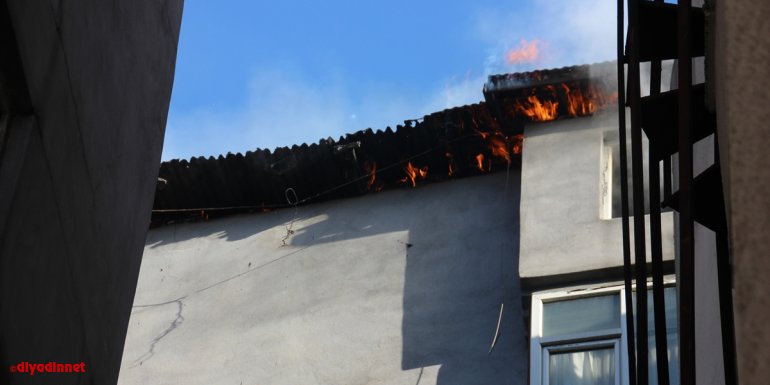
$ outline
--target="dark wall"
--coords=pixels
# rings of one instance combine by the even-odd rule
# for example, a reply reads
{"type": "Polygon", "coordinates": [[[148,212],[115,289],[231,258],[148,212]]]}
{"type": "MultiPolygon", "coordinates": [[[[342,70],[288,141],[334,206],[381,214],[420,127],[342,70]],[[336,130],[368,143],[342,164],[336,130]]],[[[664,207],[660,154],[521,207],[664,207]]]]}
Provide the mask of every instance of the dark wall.
{"type": "Polygon", "coordinates": [[[0,252],[2,296],[0,303],[0,383],[116,384],[153,199],[171,91],[182,10],[182,0],[146,1],[8,1],[0,1],[12,27],[0,30],[11,44],[2,44],[0,56],[17,58],[22,68],[9,75],[5,65],[5,78],[23,78],[32,110],[0,110],[0,212],[0,252]],[[36,374],[10,373],[9,366],[25,361],[32,363],[85,363],[85,374],[36,374]]]}

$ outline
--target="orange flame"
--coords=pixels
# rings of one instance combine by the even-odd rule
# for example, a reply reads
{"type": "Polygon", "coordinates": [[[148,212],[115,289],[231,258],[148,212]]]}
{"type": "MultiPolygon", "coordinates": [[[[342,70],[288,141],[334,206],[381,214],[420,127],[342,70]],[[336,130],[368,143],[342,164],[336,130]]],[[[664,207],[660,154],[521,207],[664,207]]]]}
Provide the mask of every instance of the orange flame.
{"type": "Polygon", "coordinates": [[[562,84],[562,87],[566,96],[568,107],[568,114],[573,117],[591,114],[596,111],[596,106],[590,96],[592,90],[590,88],[587,93],[589,95],[584,95],[582,91],[578,88],[572,91],[566,84],[562,84]]]}
{"type": "Polygon", "coordinates": [[[487,139],[489,137],[489,133],[480,131],[481,130],[474,129],[475,132],[479,134],[482,138],[483,139],[487,139]]]}
{"type": "Polygon", "coordinates": [[[477,164],[477,168],[480,170],[478,171],[484,172],[483,161],[484,163],[484,155],[481,153],[480,153],[475,157],[477,164]]]}
{"type": "Polygon", "coordinates": [[[524,134],[518,134],[513,137],[513,144],[512,149],[513,153],[518,155],[521,154],[523,145],[524,138],[524,134]]]}
{"type": "Polygon", "coordinates": [[[605,105],[617,102],[617,92],[607,95],[600,92],[594,87],[589,85],[584,91],[579,88],[571,89],[567,84],[561,84],[562,88],[566,96],[568,104],[568,114],[573,117],[584,116],[592,114],[605,105]]]}
{"type": "Polygon", "coordinates": [[[515,110],[535,121],[547,121],[554,120],[557,116],[558,102],[548,100],[541,102],[536,95],[532,95],[527,98],[527,101],[516,101],[514,105],[515,110]]]}
{"type": "Polygon", "coordinates": [[[539,55],[538,45],[541,43],[537,40],[533,40],[529,42],[523,39],[521,39],[519,47],[509,50],[506,54],[506,61],[508,65],[523,63],[530,63],[536,61],[539,55]]]}
{"type": "Polygon", "coordinates": [[[590,115],[608,105],[617,103],[617,92],[604,91],[600,88],[596,88],[593,84],[581,85],[569,83],[561,83],[556,86],[561,87],[561,92],[557,93],[554,84],[540,87],[525,99],[514,100],[506,106],[508,114],[528,117],[531,121],[548,121],[556,119],[559,115],[559,100],[564,104],[560,111],[566,116],[575,117],[590,115]]]}
{"type": "Polygon", "coordinates": [[[496,136],[489,139],[489,147],[491,151],[493,156],[500,157],[504,159],[509,163],[511,162],[510,154],[507,148],[505,141],[496,136]]]}
{"type": "Polygon", "coordinates": [[[371,166],[369,167],[365,167],[369,170],[366,171],[370,173],[370,175],[367,181],[367,190],[371,190],[371,189],[375,182],[376,176],[376,162],[372,162],[371,166]]]}
{"type": "Polygon", "coordinates": [[[451,177],[454,173],[454,168],[452,164],[452,157],[451,153],[448,152],[444,154],[448,159],[448,176],[450,176],[451,177]]]}
{"type": "Polygon", "coordinates": [[[407,175],[406,177],[400,180],[400,182],[405,183],[408,181],[410,181],[413,187],[416,187],[416,181],[419,177],[419,179],[426,179],[428,172],[428,167],[426,166],[421,168],[417,168],[412,165],[411,162],[408,162],[404,170],[407,175]]]}

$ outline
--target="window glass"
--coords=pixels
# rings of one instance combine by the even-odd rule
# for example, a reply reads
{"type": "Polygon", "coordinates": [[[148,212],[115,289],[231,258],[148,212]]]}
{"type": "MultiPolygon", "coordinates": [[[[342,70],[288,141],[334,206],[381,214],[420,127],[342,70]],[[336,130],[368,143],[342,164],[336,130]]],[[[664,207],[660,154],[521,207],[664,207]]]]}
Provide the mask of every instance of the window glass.
{"type": "MultiPolygon", "coordinates": [[[[679,385],[679,370],[678,365],[679,357],[677,328],[676,293],[676,287],[666,287],[664,290],[666,329],[669,375],[669,384],[674,385],[679,385]]],[[[648,338],[648,345],[649,351],[648,358],[649,366],[648,375],[650,385],[657,385],[657,367],[656,344],[654,318],[654,309],[652,289],[650,287],[647,291],[647,298],[648,338]]],[[[636,294],[634,291],[634,309],[636,309],[636,294]]]]}
{"type": "Polygon", "coordinates": [[[613,348],[601,348],[603,349],[585,350],[581,351],[551,354],[548,371],[549,379],[549,385],[615,385],[615,353],[613,348]]]}
{"type": "Polygon", "coordinates": [[[543,303],[543,324],[542,329],[544,337],[583,332],[620,328],[620,302],[619,293],[609,295],[597,296],[543,303]]]}

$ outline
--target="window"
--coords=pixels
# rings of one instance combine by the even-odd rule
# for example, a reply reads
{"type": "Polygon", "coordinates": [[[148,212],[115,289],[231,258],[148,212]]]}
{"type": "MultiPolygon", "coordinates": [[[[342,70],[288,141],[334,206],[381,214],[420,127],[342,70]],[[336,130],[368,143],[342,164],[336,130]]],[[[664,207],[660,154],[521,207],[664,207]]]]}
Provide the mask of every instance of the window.
{"type": "MultiPolygon", "coordinates": [[[[679,372],[678,367],[679,355],[678,344],[676,300],[676,288],[672,286],[664,288],[667,345],[669,373],[669,385],[679,385],[679,372]]],[[[648,289],[647,294],[647,298],[648,309],[647,314],[649,328],[648,331],[648,345],[649,349],[648,360],[650,364],[648,375],[650,385],[657,385],[656,350],[656,345],[654,323],[654,313],[652,291],[648,289]]],[[[636,305],[636,296],[634,296],[634,309],[636,305]]]]}
{"type": "MultiPolygon", "coordinates": [[[[618,218],[622,216],[621,210],[622,200],[621,202],[620,153],[619,135],[617,131],[604,131],[603,136],[601,163],[600,194],[600,219],[618,218]]],[[[629,151],[627,166],[628,183],[629,193],[628,200],[629,208],[633,208],[632,179],[632,167],[629,151]]],[[[649,170],[648,160],[649,144],[647,138],[643,135],[642,144],[643,170],[649,170]]],[[[666,174],[662,163],[659,165],[660,185],[660,197],[664,196],[663,186],[666,174]]],[[[649,197],[648,171],[645,171],[644,186],[644,196],[649,197]]],[[[650,214],[649,199],[644,199],[644,214],[650,214]]],[[[662,212],[671,211],[670,207],[663,207],[662,212]]],[[[628,148],[630,152],[630,139],[629,138],[628,148]]]]}
{"type": "MultiPolygon", "coordinates": [[[[624,291],[622,285],[597,289],[548,293],[534,293],[532,298],[531,351],[531,367],[530,376],[532,385],[628,385],[627,346],[624,291]]],[[[676,326],[676,296],[674,287],[667,287],[665,291],[669,370],[672,385],[677,383],[678,369],[676,364],[678,357],[676,326]]],[[[648,290],[649,304],[648,309],[650,353],[650,383],[655,385],[655,353],[652,293],[648,290]]]]}
{"type": "Polygon", "coordinates": [[[617,287],[573,294],[562,292],[558,293],[534,294],[532,302],[531,353],[531,374],[532,384],[565,385],[619,385],[623,383],[621,365],[625,365],[621,358],[625,343],[625,321],[621,316],[625,308],[623,297],[617,287]]]}

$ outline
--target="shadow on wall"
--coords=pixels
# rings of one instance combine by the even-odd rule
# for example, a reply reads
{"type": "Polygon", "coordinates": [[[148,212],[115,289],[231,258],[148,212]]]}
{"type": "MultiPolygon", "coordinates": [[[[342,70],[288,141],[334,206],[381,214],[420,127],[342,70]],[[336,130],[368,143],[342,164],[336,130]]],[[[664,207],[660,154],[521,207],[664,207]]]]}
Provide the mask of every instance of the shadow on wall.
{"type": "MultiPolygon", "coordinates": [[[[404,284],[402,333],[403,345],[401,370],[411,370],[440,365],[437,381],[438,385],[471,384],[517,384],[526,382],[528,357],[522,315],[521,296],[518,273],[520,172],[512,169],[509,175],[505,173],[422,187],[422,191],[403,190],[368,198],[371,203],[364,213],[346,212],[355,209],[361,210],[361,205],[337,207],[326,221],[298,229],[291,242],[294,247],[399,231],[408,230],[410,237],[406,247],[406,264],[404,284]],[[501,301],[504,305],[500,336],[493,351],[489,352],[498,321],[501,301]],[[343,228],[328,229],[328,222],[347,225],[343,228]],[[415,193],[423,196],[415,200],[415,193]]],[[[421,372],[416,382],[431,380],[421,372]]]]}
{"type": "MultiPolygon", "coordinates": [[[[218,218],[207,221],[195,221],[188,224],[182,223],[174,224],[157,228],[148,233],[147,246],[153,249],[167,245],[190,240],[208,237],[215,234],[220,239],[232,242],[241,240],[291,221],[294,215],[294,210],[282,210],[278,211],[256,214],[240,214],[222,218],[218,218]],[[178,231],[179,227],[184,225],[184,231],[178,231]]],[[[309,218],[300,211],[304,215],[296,217],[298,222],[309,218]]]]}
{"type": "MultiPolygon", "coordinates": [[[[414,245],[407,253],[404,294],[404,314],[402,326],[403,344],[402,369],[412,369],[441,364],[436,383],[441,385],[468,384],[503,384],[524,383],[526,376],[527,351],[525,345],[518,271],[519,229],[519,174],[511,175],[508,197],[502,198],[503,186],[495,186],[499,192],[472,203],[467,211],[450,216],[456,220],[437,234],[431,227],[411,228],[410,238],[414,245]],[[501,301],[505,305],[500,329],[501,333],[492,352],[488,353],[496,330],[501,301]],[[489,202],[503,202],[503,209],[489,202]],[[480,212],[472,207],[484,207],[488,207],[480,212]]],[[[438,222],[451,218],[436,218],[438,222]]]]}
{"type": "MultiPolygon", "coordinates": [[[[401,370],[414,370],[416,383],[459,384],[520,384],[526,382],[528,357],[522,316],[521,295],[518,275],[520,170],[511,170],[509,174],[501,173],[400,190],[347,200],[299,207],[292,237],[288,241],[292,249],[303,250],[314,245],[356,239],[362,241],[349,244],[362,250],[344,250],[348,253],[365,253],[370,247],[389,247],[379,241],[367,242],[365,238],[383,234],[408,232],[408,240],[402,246],[406,255],[403,290],[402,347],[401,370]],[[489,352],[498,321],[501,301],[505,304],[499,338],[493,352],[489,352]],[[437,373],[428,367],[440,365],[437,373]]],[[[212,221],[184,232],[186,238],[214,236],[231,241],[243,239],[272,228],[286,226],[295,216],[294,210],[283,210],[266,214],[237,216],[224,221],[212,221]]],[[[182,241],[174,234],[176,226],[154,230],[147,247],[182,241]]]]}

